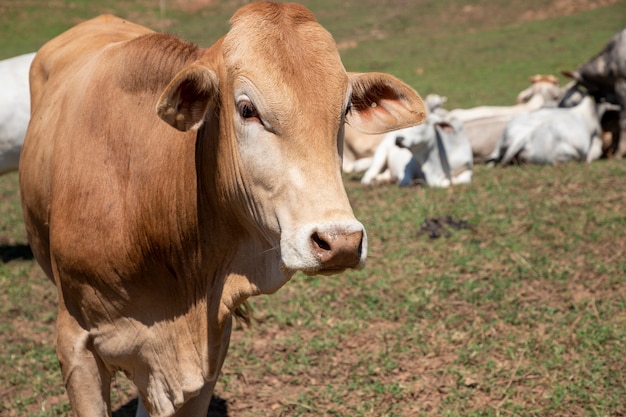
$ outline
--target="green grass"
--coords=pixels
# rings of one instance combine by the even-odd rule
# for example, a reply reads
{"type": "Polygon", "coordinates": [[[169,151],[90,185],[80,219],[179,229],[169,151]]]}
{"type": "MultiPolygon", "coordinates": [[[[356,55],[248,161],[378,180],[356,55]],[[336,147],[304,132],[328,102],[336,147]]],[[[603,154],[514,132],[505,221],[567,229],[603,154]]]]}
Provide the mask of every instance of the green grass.
{"type": "MultiPolygon", "coordinates": [[[[225,401],[228,416],[544,416],[624,416],[626,412],[626,220],[625,161],[603,160],[589,165],[575,164],[553,167],[476,168],[472,185],[441,189],[360,186],[357,175],[344,178],[355,213],[367,228],[371,248],[366,268],[332,277],[306,277],[300,274],[274,295],[251,300],[258,320],[251,329],[236,328],[216,394],[225,401]],[[425,219],[447,215],[467,221],[472,226],[433,240],[418,231],[425,219]]],[[[422,94],[437,93],[448,96],[448,107],[512,103],[530,75],[571,69],[594,55],[626,20],[626,2],[565,16],[561,13],[528,20],[523,16],[548,10],[544,1],[506,2],[502,0],[462,1],[342,1],[304,1],[345,48],[340,51],[348,71],[387,71],[406,80],[422,94]]],[[[0,416],[64,416],[70,413],[54,351],[55,289],[30,258],[21,216],[16,173],[0,176],[0,416]]],[[[0,4],[1,58],[35,50],[52,36],[85,18],[108,11],[156,28],[160,25],[158,1],[121,2],[75,1],[71,3],[34,1],[0,4]]],[[[225,1],[188,14],[168,4],[167,29],[207,46],[221,35],[239,2],[225,1]]],[[[120,375],[113,388],[116,416],[131,415],[120,407],[136,396],[132,386],[120,375]]]]}
{"type": "MultiPolygon", "coordinates": [[[[307,358],[317,358],[315,370],[339,380],[336,386],[355,386],[365,397],[389,399],[387,404],[341,401],[341,407],[301,381],[298,386],[311,394],[307,402],[317,405],[311,410],[289,410],[303,416],[324,413],[340,415],[413,415],[411,405],[437,404],[421,412],[425,415],[546,415],[619,415],[624,412],[624,353],[626,337],[625,284],[623,265],[612,260],[624,256],[624,191],[610,188],[611,181],[626,174],[626,166],[620,161],[601,161],[593,165],[570,165],[559,167],[514,167],[504,171],[478,167],[474,184],[449,190],[382,188],[364,188],[348,179],[347,184],[357,216],[364,221],[373,244],[368,269],[332,279],[297,278],[274,296],[256,300],[253,305],[266,316],[256,329],[235,334],[250,344],[268,332],[294,335],[276,342],[275,348],[297,345],[297,361],[303,348],[307,358]],[[452,236],[432,241],[416,234],[424,218],[446,214],[469,220],[474,228],[452,232],[452,236]],[[302,339],[302,332],[313,332],[316,343],[302,339]]],[[[293,374],[298,381],[312,371],[310,360],[288,364],[278,375],[293,374]]],[[[236,341],[226,364],[240,363],[236,341]]],[[[275,360],[257,348],[263,366],[275,360]]],[[[244,371],[254,375],[257,360],[244,371]]],[[[232,378],[223,390],[235,389],[232,378]]],[[[353,397],[348,387],[339,396],[353,397]]],[[[307,397],[300,391],[298,403],[307,397]]]]}

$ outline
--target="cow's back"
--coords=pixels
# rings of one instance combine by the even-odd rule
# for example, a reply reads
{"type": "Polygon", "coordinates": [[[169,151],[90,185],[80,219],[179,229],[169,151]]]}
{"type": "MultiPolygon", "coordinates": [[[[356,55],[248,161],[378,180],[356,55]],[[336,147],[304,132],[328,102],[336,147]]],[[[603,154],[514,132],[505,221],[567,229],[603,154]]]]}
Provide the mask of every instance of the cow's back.
{"type": "Polygon", "coordinates": [[[0,61],[0,88],[2,92],[0,96],[0,174],[17,169],[20,154],[30,115],[30,109],[28,75],[29,69],[35,53],[30,53],[0,61]]]}
{"type": "Polygon", "coordinates": [[[80,68],[80,61],[89,59],[91,54],[96,53],[112,43],[130,40],[140,35],[152,32],[151,30],[111,15],[103,15],[82,23],[70,29],[46,43],[38,52],[31,69],[31,105],[33,109],[37,104],[43,88],[50,80],[59,74],[72,74],[70,68],[80,68]]]}

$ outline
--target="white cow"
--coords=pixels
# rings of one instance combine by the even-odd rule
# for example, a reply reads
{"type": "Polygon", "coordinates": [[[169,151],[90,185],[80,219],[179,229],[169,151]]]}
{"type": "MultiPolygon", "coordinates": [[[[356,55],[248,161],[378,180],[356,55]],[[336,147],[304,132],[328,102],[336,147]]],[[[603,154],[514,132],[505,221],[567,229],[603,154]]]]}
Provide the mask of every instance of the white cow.
{"type": "Polygon", "coordinates": [[[550,75],[536,75],[530,78],[531,86],[518,94],[518,104],[511,106],[482,106],[466,109],[453,109],[448,114],[448,118],[463,121],[466,134],[471,144],[475,162],[483,162],[490,156],[509,121],[514,115],[531,111],[546,106],[554,106],[561,92],[558,86],[558,79],[550,75]]]}
{"type": "Polygon", "coordinates": [[[602,153],[602,143],[600,135],[601,130],[595,100],[590,96],[586,96],[579,104],[571,108],[546,108],[513,117],[508,125],[491,157],[494,162],[499,162],[503,165],[509,164],[516,158],[521,162],[525,162],[537,164],[555,164],[567,162],[572,160],[590,162],[599,158],[602,153]]]}
{"type": "Polygon", "coordinates": [[[536,75],[530,78],[531,86],[520,92],[517,97],[518,104],[511,106],[481,106],[465,109],[456,109],[449,111],[449,116],[453,117],[465,122],[485,117],[503,115],[512,115],[517,114],[538,108],[550,103],[555,104],[562,91],[558,87],[558,79],[550,75],[536,75]]]}
{"type": "Polygon", "coordinates": [[[18,169],[19,158],[30,117],[30,102],[28,78],[29,68],[36,53],[29,53],[0,61],[0,175],[18,169]]]}
{"type": "Polygon", "coordinates": [[[375,182],[385,182],[396,181],[402,186],[409,186],[415,181],[420,181],[429,186],[442,187],[447,187],[453,184],[471,183],[473,164],[471,147],[463,128],[463,123],[457,120],[447,121],[439,115],[431,113],[424,124],[392,132],[387,134],[375,152],[371,165],[360,181],[364,184],[371,184],[375,182]]]}

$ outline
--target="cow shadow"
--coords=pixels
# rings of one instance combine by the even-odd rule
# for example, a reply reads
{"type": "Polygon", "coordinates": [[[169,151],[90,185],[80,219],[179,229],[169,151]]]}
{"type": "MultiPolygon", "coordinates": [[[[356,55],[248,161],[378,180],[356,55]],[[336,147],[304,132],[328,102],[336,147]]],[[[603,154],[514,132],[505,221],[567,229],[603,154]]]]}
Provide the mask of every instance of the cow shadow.
{"type": "Polygon", "coordinates": [[[28,244],[0,244],[0,259],[3,263],[7,263],[14,260],[33,260],[34,258],[33,252],[28,244]]]}
{"type": "MultiPolygon", "coordinates": [[[[229,417],[228,412],[228,406],[226,400],[223,399],[217,396],[213,396],[210,405],[209,410],[206,417],[229,417]]],[[[112,417],[134,417],[137,409],[137,403],[139,399],[135,398],[119,408],[112,413],[112,417]]]]}

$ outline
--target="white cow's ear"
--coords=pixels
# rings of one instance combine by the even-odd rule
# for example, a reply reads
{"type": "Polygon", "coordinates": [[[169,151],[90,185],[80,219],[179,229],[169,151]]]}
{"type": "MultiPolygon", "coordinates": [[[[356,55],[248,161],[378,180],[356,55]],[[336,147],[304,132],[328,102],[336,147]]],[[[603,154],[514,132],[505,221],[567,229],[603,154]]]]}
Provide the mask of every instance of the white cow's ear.
{"type": "Polygon", "coordinates": [[[423,123],[426,118],[426,108],[418,93],[406,84],[393,76],[382,73],[350,73],[349,77],[352,88],[351,107],[346,117],[346,123],[362,133],[371,134],[377,134],[417,125],[423,123]]]}
{"type": "Polygon", "coordinates": [[[177,74],[162,93],[157,105],[157,113],[163,120],[180,131],[186,131],[200,127],[208,110],[213,106],[218,96],[219,80],[217,76],[210,68],[198,63],[194,63],[177,74]]]}
{"type": "Polygon", "coordinates": [[[439,129],[444,132],[453,133],[457,131],[457,130],[454,125],[446,121],[443,121],[435,123],[435,127],[439,129]]]}

